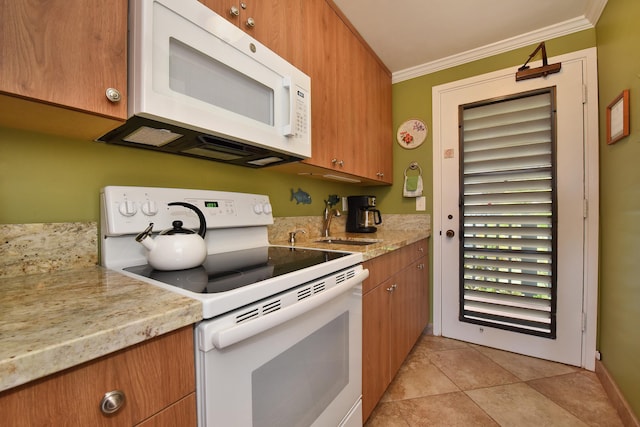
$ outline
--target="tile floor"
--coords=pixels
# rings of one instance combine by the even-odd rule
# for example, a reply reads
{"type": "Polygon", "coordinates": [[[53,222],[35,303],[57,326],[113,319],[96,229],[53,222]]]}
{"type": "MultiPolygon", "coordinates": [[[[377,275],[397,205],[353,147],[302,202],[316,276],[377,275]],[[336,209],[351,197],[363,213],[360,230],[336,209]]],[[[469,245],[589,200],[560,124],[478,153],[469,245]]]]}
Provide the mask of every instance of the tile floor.
{"type": "Polygon", "coordinates": [[[364,427],[475,426],[622,426],[620,419],[607,397],[595,373],[573,367],[440,337],[422,335],[364,427]]]}

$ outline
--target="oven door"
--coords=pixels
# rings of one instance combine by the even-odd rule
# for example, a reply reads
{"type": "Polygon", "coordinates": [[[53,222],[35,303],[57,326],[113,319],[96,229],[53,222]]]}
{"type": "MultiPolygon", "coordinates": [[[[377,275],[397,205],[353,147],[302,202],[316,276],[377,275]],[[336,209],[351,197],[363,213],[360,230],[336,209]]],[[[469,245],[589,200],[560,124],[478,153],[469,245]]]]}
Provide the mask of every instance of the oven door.
{"type": "MultiPolygon", "coordinates": [[[[233,336],[233,328],[226,328],[225,322],[217,319],[201,322],[196,329],[196,337],[199,347],[196,357],[199,427],[224,426],[362,426],[361,393],[361,369],[362,303],[361,286],[350,284],[347,290],[309,310],[294,310],[296,316],[234,344],[235,338],[225,344],[219,333],[221,329],[233,336]],[[211,342],[216,342],[224,348],[216,348],[211,342]]],[[[249,322],[268,321],[274,313],[249,322]]],[[[311,307],[313,297],[303,303],[311,307]]],[[[259,326],[255,330],[265,329],[259,326]]]]}

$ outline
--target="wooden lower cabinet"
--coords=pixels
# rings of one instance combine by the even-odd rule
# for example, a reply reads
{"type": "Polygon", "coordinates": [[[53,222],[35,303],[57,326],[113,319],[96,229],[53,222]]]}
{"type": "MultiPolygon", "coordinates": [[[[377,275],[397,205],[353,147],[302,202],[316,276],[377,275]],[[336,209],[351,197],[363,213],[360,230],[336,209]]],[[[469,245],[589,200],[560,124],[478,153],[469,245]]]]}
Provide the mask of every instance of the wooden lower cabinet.
{"type": "Polygon", "coordinates": [[[196,415],[193,328],[189,326],[144,342],[113,354],[28,384],[0,393],[0,408],[3,418],[0,424],[7,427],[30,426],[127,426],[142,425],[146,427],[155,426],[196,426],[196,415]],[[123,391],[126,400],[119,410],[110,415],[105,415],[101,410],[101,401],[105,394],[115,390],[123,391]]]}
{"type": "Polygon", "coordinates": [[[429,315],[428,306],[428,240],[424,239],[401,249],[365,262],[365,268],[369,268],[370,276],[363,284],[363,419],[367,419],[384,393],[427,324],[429,315]]]}

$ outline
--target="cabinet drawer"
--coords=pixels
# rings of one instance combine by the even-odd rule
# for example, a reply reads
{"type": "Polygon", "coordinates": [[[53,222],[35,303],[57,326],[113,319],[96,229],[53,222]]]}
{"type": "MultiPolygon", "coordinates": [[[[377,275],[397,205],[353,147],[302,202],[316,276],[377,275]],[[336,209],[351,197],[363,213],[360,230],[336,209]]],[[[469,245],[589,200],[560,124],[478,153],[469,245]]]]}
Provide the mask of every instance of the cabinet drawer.
{"type": "Polygon", "coordinates": [[[408,245],[401,249],[401,255],[405,265],[411,263],[420,258],[426,255],[428,250],[428,239],[423,239],[408,245]]]}
{"type": "Polygon", "coordinates": [[[363,294],[368,293],[384,281],[401,269],[403,264],[401,250],[397,250],[386,254],[385,254],[364,262],[363,267],[369,270],[369,276],[363,283],[363,294]]]}
{"type": "Polygon", "coordinates": [[[159,412],[185,396],[195,391],[193,328],[189,326],[142,343],[113,354],[0,394],[0,405],[4,412],[3,426],[85,425],[90,426],[129,426],[134,425],[159,412]],[[110,415],[101,413],[101,401],[105,393],[121,390],[126,397],[121,409],[110,415]]]}
{"type": "Polygon", "coordinates": [[[394,251],[363,262],[363,267],[369,269],[370,275],[363,283],[363,295],[372,290],[381,283],[408,265],[427,254],[428,250],[428,239],[423,239],[394,251]]]}

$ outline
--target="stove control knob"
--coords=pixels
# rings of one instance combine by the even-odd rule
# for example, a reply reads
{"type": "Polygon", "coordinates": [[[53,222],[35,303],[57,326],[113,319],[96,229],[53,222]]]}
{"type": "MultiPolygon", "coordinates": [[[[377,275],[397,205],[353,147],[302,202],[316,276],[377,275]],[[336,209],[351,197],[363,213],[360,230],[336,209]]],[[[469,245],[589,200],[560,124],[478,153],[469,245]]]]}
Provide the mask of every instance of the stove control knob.
{"type": "Polygon", "coordinates": [[[254,205],[253,208],[255,214],[259,214],[263,213],[263,205],[259,203],[258,203],[254,205]]]}
{"type": "Polygon", "coordinates": [[[265,214],[271,214],[272,212],[272,205],[271,207],[270,203],[265,203],[263,209],[265,214]]]}
{"type": "Polygon", "coordinates": [[[153,216],[157,214],[158,210],[157,205],[155,201],[153,201],[149,200],[142,204],[141,209],[143,213],[147,216],[153,216]]]}
{"type": "Polygon", "coordinates": [[[130,217],[136,214],[137,210],[137,206],[136,206],[135,202],[127,200],[127,201],[122,202],[119,206],[119,211],[122,215],[126,217],[130,217]]]}

